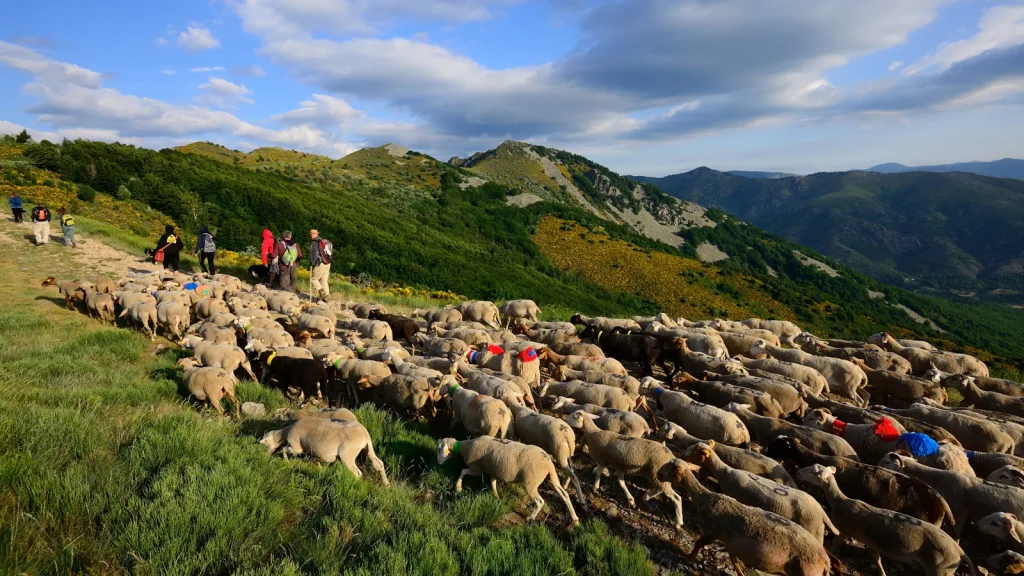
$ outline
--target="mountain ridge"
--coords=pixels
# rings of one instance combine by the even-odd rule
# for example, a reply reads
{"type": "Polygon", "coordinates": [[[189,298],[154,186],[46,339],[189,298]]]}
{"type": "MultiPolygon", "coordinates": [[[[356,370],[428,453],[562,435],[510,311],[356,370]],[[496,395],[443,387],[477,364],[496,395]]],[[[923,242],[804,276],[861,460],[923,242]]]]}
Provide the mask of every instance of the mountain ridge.
{"type": "Polygon", "coordinates": [[[876,172],[889,174],[896,173],[921,171],[922,172],[963,172],[999,178],[1010,178],[1024,180],[1024,159],[1004,158],[993,161],[975,161],[936,165],[918,166],[908,166],[894,162],[879,164],[865,170],[871,172],[876,172]]]}

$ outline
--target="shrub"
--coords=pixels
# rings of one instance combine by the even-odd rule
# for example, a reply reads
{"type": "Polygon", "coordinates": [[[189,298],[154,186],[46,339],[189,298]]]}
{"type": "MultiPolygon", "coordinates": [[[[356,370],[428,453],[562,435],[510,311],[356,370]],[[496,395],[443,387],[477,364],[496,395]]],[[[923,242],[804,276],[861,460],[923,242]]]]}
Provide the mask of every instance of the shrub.
{"type": "Polygon", "coordinates": [[[83,184],[78,184],[77,196],[81,201],[91,202],[95,199],[96,195],[96,190],[87,185],[83,184]]]}

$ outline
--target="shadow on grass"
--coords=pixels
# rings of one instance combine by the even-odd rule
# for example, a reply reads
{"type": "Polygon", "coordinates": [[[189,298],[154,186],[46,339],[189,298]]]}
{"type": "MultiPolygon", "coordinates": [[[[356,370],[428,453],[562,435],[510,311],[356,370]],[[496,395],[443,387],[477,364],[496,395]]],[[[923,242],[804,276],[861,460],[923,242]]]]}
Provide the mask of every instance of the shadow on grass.
{"type": "MultiPolygon", "coordinates": [[[[40,301],[49,302],[62,309],[73,309],[67,307],[64,298],[59,296],[36,296],[33,300],[40,301]]],[[[74,310],[80,311],[77,307],[73,307],[74,310]]]]}
{"type": "Polygon", "coordinates": [[[238,436],[243,437],[247,436],[252,437],[258,440],[264,436],[267,432],[282,428],[290,422],[259,418],[251,418],[245,419],[239,424],[238,431],[238,436]]]}

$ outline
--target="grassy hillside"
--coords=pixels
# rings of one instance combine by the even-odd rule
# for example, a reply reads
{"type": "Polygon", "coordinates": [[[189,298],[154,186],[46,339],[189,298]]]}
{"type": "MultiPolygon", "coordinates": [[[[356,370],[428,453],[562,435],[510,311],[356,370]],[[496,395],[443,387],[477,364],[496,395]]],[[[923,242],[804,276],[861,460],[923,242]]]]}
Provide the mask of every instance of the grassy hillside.
{"type": "MultiPolygon", "coordinates": [[[[22,251],[7,249],[29,227],[0,222],[0,290],[5,296],[0,323],[5,342],[0,354],[0,573],[8,574],[382,574],[654,574],[643,547],[612,535],[605,524],[589,520],[571,533],[556,514],[544,525],[509,521],[512,512],[525,512],[524,493],[515,487],[505,487],[497,500],[477,478],[466,479],[466,493],[454,495],[458,464],[436,465],[434,436],[424,427],[367,405],[356,409],[388,471],[393,487],[384,489],[375,479],[359,481],[341,467],[268,457],[256,441],[273,423],[268,419],[221,421],[182,402],[173,365],[178,355],[158,348],[136,331],[108,327],[64,308],[55,291],[38,287],[43,276],[72,277],[86,273],[59,244],[22,251]]],[[[239,388],[240,399],[263,402],[272,410],[286,405],[281,393],[244,381],[239,388]]]]}
{"type": "Polygon", "coordinates": [[[992,178],[970,174],[916,172],[893,174],[862,172],[824,173],[801,177],[774,179],[749,179],[703,168],[664,178],[639,178],[659,186],[675,196],[732,213],[744,220],[816,250],[886,282],[918,290],[933,290],[998,301],[1024,303],[1024,181],[992,178]]]}
{"type": "MultiPolygon", "coordinates": [[[[174,150],[155,152],[127,146],[78,141],[55,147],[56,157],[44,157],[31,147],[24,150],[37,165],[54,171],[22,166],[0,172],[17,178],[25,169],[67,193],[73,180],[80,196],[99,189],[98,201],[81,200],[83,211],[126,189],[131,199],[120,201],[169,216],[190,232],[206,222],[217,230],[220,247],[241,252],[256,245],[263,227],[301,232],[314,225],[336,244],[336,271],[364,284],[374,281],[497,300],[522,297],[534,298],[551,317],[565,317],[577,310],[592,314],[648,314],[664,309],[698,317],[764,315],[793,318],[821,335],[863,337],[878,329],[947,339],[952,347],[982,347],[1014,364],[1024,358],[1023,311],[955,303],[913,295],[869,279],[809,249],[771,235],[715,211],[700,215],[712,225],[678,227],[672,235],[682,243],[679,248],[640,234],[633,227],[601,219],[572,202],[541,201],[520,209],[507,200],[528,190],[494,182],[467,188],[475,167],[447,165],[409,151],[392,148],[369,149],[335,162],[330,170],[338,177],[321,182],[174,150]],[[546,215],[580,225],[608,237],[583,244],[569,238],[549,239],[546,215]],[[663,266],[613,269],[616,257],[629,266],[628,254],[638,250],[663,266]],[[894,307],[903,303],[938,323],[947,333],[937,334],[894,307]],[[702,264],[696,257],[706,245],[718,246],[730,257],[713,265],[702,264]],[[839,270],[835,278],[800,263],[794,249],[839,270]],[[437,171],[439,186],[414,181],[422,170],[437,171]],[[587,259],[587,266],[575,265],[572,257],[587,259]],[[678,278],[657,280],[670,271],[678,278]],[[871,293],[884,293],[884,299],[871,298],[871,293]]],[[[620,214],[646,211],[661,193],[632,197],[638,203],[617,205],[608,192],[621,186],[622,177],[579,156],[539,147],[533,154],[553,161],[547,166],[576,179],[588,174],[603,187],[603,206],[620,214]]]]}

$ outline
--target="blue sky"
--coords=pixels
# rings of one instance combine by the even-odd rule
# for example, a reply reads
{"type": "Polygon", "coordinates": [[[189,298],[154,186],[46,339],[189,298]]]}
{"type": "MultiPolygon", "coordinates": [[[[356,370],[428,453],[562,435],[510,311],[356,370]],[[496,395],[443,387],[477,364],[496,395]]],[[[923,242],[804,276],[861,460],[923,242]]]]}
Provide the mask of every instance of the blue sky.
{"type": "Polygon", "coordinates": [[[509,138],[563,148],[588,156],[623,174],[665,175],[705,165],[720,169],[773,170],[803,173],[860,168],[883,162],[927,164],[1024,156],[1024,0],[630,0],[625,2],[573,0],[189,0],[174,2],[82,2],[44,0],[7,6],[0,28],[0,133],[27,129],[38,138],[88,138],[160,148],[204,139],[243,150],[276,145],[339,157],[361,147],[394,142],[444,158],[487,149],[509,138]]]}

